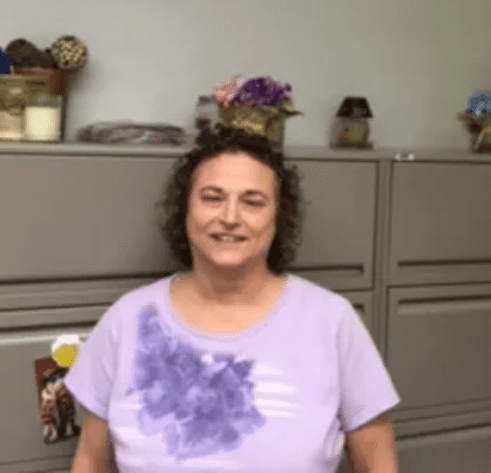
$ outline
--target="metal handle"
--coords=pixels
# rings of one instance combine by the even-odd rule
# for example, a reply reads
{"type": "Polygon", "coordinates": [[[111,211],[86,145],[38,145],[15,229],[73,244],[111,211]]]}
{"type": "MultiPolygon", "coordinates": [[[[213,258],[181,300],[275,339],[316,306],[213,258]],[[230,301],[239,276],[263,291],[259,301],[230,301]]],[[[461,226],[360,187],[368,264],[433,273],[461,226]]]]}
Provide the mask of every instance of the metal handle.
{"type": "Polygon", "coordinates": [[[398,161],[411,161],[415,160],[415,154],[413,153],[396,153],[395,155],[395,159],[398,161]]]}

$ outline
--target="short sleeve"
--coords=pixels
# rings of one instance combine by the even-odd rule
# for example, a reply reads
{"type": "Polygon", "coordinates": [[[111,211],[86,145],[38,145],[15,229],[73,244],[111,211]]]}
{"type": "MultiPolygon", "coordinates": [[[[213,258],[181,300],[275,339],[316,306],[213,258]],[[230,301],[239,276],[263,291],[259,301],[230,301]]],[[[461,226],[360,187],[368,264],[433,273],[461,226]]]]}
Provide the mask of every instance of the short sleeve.
{"type": "Polygon", "coordinates": [[[337,340],[339,357],[340,389],[340,420],[344,431],[349,432],[365,424],[400,403],[400,398],[395,388],[381,356],[369,332],[349,301],[346,309],[342,314],[339,327],[337,340]]]}
{"type": "Polygon", "coordinates": [[[109,401],[116,371],[116,358],[118,351],[117,347],[118,341],[116,326],[117,305],[115,304],[108,309],[94,327],[83,344],[75,361],[64,378],[63,383],[67,389],[82,407],[101,418],[107,421],[109,401]]]}

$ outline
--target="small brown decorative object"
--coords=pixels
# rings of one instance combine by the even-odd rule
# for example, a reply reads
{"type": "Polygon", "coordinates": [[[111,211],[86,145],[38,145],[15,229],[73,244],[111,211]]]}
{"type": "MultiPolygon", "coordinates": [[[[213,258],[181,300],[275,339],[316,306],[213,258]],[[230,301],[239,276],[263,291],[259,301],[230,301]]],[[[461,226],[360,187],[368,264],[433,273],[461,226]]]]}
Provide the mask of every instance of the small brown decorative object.
{"type": "Polygon", "coordinates": [[[348,148],[369,149],[373,149],[373,143],[368,141],[370,130],[368,120],[373,117],[368,101],[365,97],[346,97],[343,101],[337,113],[334,128],[334,141],[331,145],[332,148],[348,148]]]}
{"type": "Polygon", "coordinates": [[[33,44],[23,38],[19,38],[10,42],[7,46],[5,51],[11,66],[16,67],[22,66],[27,67],[42,67],[45,58],[43,53],[33,44]]]}
{"type": "Polygon", "coordinates": [[[64,36],[57,39],[53,44],[51,48],[51,53],[58,67],[63,70],[67,70],[71,71],[81,69],[86,64],[88,52],[84,43],[74,36],[64,36]]]}
{"type": "Polygon", "coordinates": [[[64,368],[59,367],[55,361],[51,358],[43,358],[35,361],[35,374],[38,391],[38,416],[43,428],[43,438],[45,443],[53,443],[79,435],[80,431],[80,427],[75,424],[75,405],[72,398],[62,383],[62,380],[68,370],[64,368]]]}

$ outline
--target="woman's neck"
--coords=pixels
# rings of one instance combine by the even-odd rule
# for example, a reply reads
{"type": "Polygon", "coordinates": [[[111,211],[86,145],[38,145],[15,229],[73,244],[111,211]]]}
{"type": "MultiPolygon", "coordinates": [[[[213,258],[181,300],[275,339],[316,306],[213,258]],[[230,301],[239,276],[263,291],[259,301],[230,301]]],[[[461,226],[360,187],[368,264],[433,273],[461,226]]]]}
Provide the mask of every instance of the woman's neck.
{"type": "Polygon", "coordinates": [[[261,301],[261,296],[270,285],[272,281],[278,278],[265,267],[248,272],[236,273],[238,272],[220,272],[211,268],[207,269],[194,269],[187,273],[187,277],[191,287],[200,300],[204,303],[220,306],[247,306],[261,301]]]}

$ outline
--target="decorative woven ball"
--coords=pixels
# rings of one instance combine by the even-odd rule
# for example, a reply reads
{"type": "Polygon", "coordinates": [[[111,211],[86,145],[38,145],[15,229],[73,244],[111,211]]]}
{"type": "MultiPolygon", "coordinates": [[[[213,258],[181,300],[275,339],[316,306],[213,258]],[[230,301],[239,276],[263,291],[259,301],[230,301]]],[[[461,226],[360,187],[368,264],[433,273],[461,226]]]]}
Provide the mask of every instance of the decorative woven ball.
{"type": "Polygon", "coordinates": [[[59,68],[65,70],[72,70],[71,71],[82,68],[86,64],[88,52],[84,43],[74,36],[63,36],[56,40],[51,47],[51,53],[58,67],[59,68]]]}

